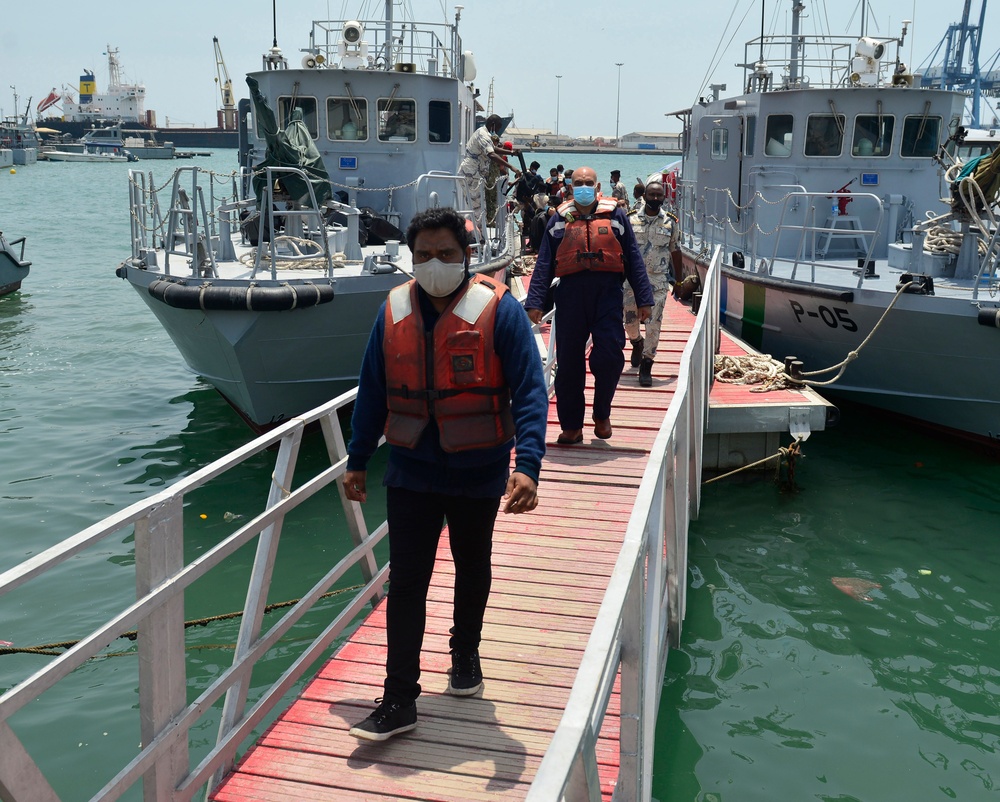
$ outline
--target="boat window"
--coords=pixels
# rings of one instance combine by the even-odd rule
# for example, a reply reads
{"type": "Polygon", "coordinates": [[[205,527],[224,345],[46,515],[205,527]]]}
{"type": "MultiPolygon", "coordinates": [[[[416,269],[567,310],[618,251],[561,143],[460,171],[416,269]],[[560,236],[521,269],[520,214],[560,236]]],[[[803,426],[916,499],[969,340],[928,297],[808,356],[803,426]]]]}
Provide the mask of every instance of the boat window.
{"type": "Polygon", "coordinates": [[[431,100],[428,105],[428,138],[430,142],[441,143],[448,143],[452,141],[451,108],[451,103],[447,101],[439,101],[431,100]]]}
{"type": "Polygon", "coordinates": [[[882,114],[865,114],[856,116],[852,144],[852,155],[859,157],[885,157],[891,154],[891,146],[894,127],[894,116],[882,114]]]}
{"type": "Polygon", "coordinates": [[[777,114],[767,116],[765,140],[765,154],[769,156],[787,157],[791,156],[791,148],[793,128],[793,116],[789,114],[777,114]]]}
{"type": "Polygon", "coordinates": [[[367,102],[365,98],[340,97],[327,99],[327,122],[329,139],[338,141],[347,140],[368,140],[368,117],[367,102]]]}
{"type": "Polygon", "coordinates": [[[813,114],[808,117],[807,122],[804,155],[809,156],[838,156],[842,153],[846,117],[844,115],[824,114],[813,114]]]}
{"type": "Polygon", "coordinates": [[[383,141],[416,141],[416,126],[415,101],[411,99],[380,98],[377,105],[379,125],[378,138],[383,141]]]}
{"type": "Polygon", "coordinates": [[[756,116],[749,116],[745,118],[745,137],[744,154],[748,156],[752,156],[754,152],[755,142],[756,116]]]}
{"type": "Polygon", "coordinates": [[[905,117],[901,143],[901,156],[919,158],[931,157],[935,155],[940,141],[941,118],[936,116],[913,115],[905,117]]]}
{"type": "Polygon", "coordinates": [[[278,112],[279,124],[282,129],[286,128],[291,118],[292,111],[297,108],[302,110],[302,119],[313,139],[318,138],[319,132],[318,124],[317,103],[316,98],[304,97],[280,96],[278,100],[278,112]]]}
{"type": "Polygon", "coordinates": [[[712,131],[711,146],[711,156],[712,160],[726,160],[728,155],[728,130],[724,128],[714,128],[712,131]]]}

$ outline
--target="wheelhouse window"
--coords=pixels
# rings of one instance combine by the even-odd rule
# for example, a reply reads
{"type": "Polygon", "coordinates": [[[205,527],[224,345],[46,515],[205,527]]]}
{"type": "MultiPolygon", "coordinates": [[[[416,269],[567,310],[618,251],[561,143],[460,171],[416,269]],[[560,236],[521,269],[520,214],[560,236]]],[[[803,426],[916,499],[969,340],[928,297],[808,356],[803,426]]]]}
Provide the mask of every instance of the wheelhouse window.
{"type": "Polygon", "coordinates": [[[890,155],[894,128],[894,117],[889,115],[860,115],[856,116],[852,144],[852,155],[858,157],[885,157],[890,155]]]}
{"type": "Polygon", "coordinates": [[[745,118],[745,132],[744,136],[745,140],[744,150],[744,154],[748,156],[752,156],[754,152],[755,142],[756,116],[749,116],[745,118]]]}
{"type": "Polygon", "coordinates": [[[789,157],[791,153],[792,138],[794,126],[793,116],[789,114],[777,114],[767,116],[765,139],[765,155],[780,157],[789,157]]]}
{"type": "Polygon", "coordinates": [[[711,156],[712,160],[726,160],[728,155],[728,130],[724,128],[716,128],[712,130],[711,139],[711,156]]]}
{"type": "Polygon", "coordinates": [[[313,139],[318,138],[319,133],[317,107],[317,99],[310,97],[301,97],[281,96],[278,100],[278,119],[280,128],[286,128],[292,117],[293,109],[302,109],[302,119],[313,139]]]}
{"type": "Polygon", "coordinates": [[[328,137],[332,140],[340,141],[367,140],[368,136],[368,117],[367,100],[363,98],[341,97],[327,99],[327,119],[328,137]]]}
{"type": "Polygon", "coordinates": [[[942,121],[941,117],[918,115],[905,117],[903,126],[900,152],[901,157],[921,158],[934,156],[940,142],[942,121]]]}
{"type": "Polygon", "coordinates": [[[842,153],[845,125],[845,115],[823,114],[813,114],[808,117],[807,122],[804,155],[809,156],[838,156],[842,153]]]}
{"type": "Polygon", "coordinates": [[[428,140],[433,143],[448,143],[452,141],[452,127],[451,102],[433,100],[428,103],[428,140]]]}
{"type": "Polygon", "coordinates": [[[377,102],[377,109],[379,125],[378,138],[383,141],[415,141],[417,126],[416,118],[415,101],[411,99],[380,98],[377,102]]]}

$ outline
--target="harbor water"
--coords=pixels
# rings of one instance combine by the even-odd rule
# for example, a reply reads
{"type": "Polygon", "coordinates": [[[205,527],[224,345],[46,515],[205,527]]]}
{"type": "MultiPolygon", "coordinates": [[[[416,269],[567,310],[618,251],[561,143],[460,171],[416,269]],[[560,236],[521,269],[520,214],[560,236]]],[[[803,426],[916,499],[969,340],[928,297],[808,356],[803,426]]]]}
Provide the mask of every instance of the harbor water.
{"type": "MultiPolygon", "coordinates": [[[[841,425],[810,439],[796,473],[798,492],[783,491],[763,475],[743,475],[706,486],[700,519],[692,525],[689,606],[681,646],[671,654],[657,729],[654,795],[659,801],[740,802],[782,798],[874,802],[995,799],[1000,784],[1000,583],[1000,463],[862,408],[844,405],[841,425]],[[840,591],[833,578],[873,582],[866,601],[840,591]]],[[[0,572],[108,515],[160,490],[249,440],[252,434],[211,387],[186,371],[177,353],[131,287],[113,274],[129,250],[126,164],[37,164],[0,174],[0,227],[8,238],[25,236],[32,269],[20,292],[0,300],[0,572]]],[[[133,647],[123,645],[120,655],[95,660],[15,716],[11,724],[64,800],[86,800],[135,754],[139,739],[135,716],[137,672],[133,647]]],[[[31,583],[0,602],[0,640],[24,646],[79,638],[132,593],[132,540],[124,538],[68,562],[52,582],[31,583]]],[[[264,455],[248,464],[222,488],[187,499],[188,548],[194,553],[213,544],[268,487],[273,456],[264,455]]],[[[291,597],[348,536],[334,505],[319,504],[283,533],[282,550],[289,550],[274,592],[291,597]]],[[[222,621],[190,635],[189,685],[192,697],[229,662],[237,623],[222,621]]],[[[673,159],[657,155],[545,154],[538,154],[543,176],[554,164],[594,166],[602,182],[617,167],[627,186],[673,159]]],[[[186,618],[240,609],[246,580],[235,570],[231,586],[223,578],[188,598],[186,618]]],[[[52,657],[0,654],[0,690],[25,678],[52,657]]],[[[224,173],[234,169],[235,151],[222,151],[194,162],[224,173]]],[[[273,680],[288,664],[280,654],[255,673],[254,684],[273,680]]],[[[305,638],[337,610],[335,600],[300,625],[305,638]]],[[[180,163],[146,162],[158,187],[180,163]]],[[[210,720],[194,733],[196,753],[215,736],[210,720]]],[[[305,459],[323,459],[320,446],[306,442],[305,459]]]]}

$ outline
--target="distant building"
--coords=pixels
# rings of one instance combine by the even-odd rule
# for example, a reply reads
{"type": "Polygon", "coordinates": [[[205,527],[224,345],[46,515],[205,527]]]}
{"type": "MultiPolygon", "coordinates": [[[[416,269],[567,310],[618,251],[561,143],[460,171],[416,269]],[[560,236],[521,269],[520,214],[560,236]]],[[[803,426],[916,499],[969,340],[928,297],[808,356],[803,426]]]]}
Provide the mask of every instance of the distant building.
{"type": "Polygon", "coordinates": [[[558,139],[550,129],[522,128],[511,126],[504,131],[503,137],[504,141],[511,141],[516,146],[529,146],[536,143],[542,146],[554,146],[557,142],[564,143],[570,138],[562,134],[558,139]]]}
{"type": "Polygon", "coordinates": [[[658,150],[681,153],[681,134],[677,133],[643,132],[631,132],[620,137],[619,147],[633,149],[641,149],[658,150]]]}

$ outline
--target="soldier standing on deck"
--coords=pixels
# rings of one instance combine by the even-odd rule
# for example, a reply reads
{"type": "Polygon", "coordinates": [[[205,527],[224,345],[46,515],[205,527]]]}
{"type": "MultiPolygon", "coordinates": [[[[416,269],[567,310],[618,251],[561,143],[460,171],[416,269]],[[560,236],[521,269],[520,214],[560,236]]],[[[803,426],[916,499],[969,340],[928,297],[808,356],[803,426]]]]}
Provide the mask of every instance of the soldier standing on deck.
{"type": "Polygon", "coordinates": [[[665,303],[673,278],[671,266],[671,254],[676,238],[674,220],[662,207],[665,197],[664,184],[653,180],[644,187],[644,205],[630,212],[629,219],[645,264],[648,279],[654,294],[654,303],[651,316],[645,321],[645,337],[640,335],[640,319],[634,295],[630,286],[624,290],[624,327],[632,345],[631,366],[639,368],[638,379],[641,386],[648,387],[653,385],[651,372],[657,348],[665,303]]]}

